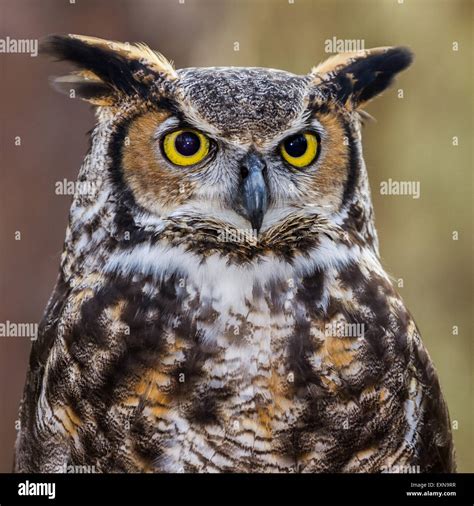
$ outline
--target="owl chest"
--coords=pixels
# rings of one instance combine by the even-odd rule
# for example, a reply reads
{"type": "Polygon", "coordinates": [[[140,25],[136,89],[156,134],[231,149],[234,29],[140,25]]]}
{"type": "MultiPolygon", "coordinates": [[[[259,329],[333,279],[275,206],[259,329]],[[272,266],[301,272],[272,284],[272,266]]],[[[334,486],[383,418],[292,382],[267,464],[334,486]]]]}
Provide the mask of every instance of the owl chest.
{"type": "Polygon", "coordinates": [[[296,316],[302,309],[291,296],[283,292],[242,296],[237,285],[224,295],[219,289],[198,291],[187,285],[182,312],[173,317],[166,332],[166,352],[159,369],[168,373],[166,388],[170,385],[176,394],[170,398],[170,409],[162,416],[167,420],[169,432],[167,439],[175,449],[173,458],[166,461],[169,470],[213,470],[272,471],[287,470],[295,464],[282,450],[302,409],[304,401],[296,396],[294,390],[292,366],[289,356],[289,344],[296,331],[296,316]],[[278,297],[281,311],[274,311],[269,297],[278,297]]]}
{"type": "MultiPolygon", "coordinates": [[[[297,428],[306,407],[304,381],[298,380],[300,338],[309,339],[313,323],[308,315],[308,301],[300,297],[298,279],[286,264],[263,264],[246,269],[228,265],[221,257],[209,258],[204,263],[187,254],[180,257],[180,251],[171,251],[157,264],[152,264],[149,255],[126,256],[126,269],[117,261],[123,270],[146,271],[153,275],[123,279],[107,291],[120,294],[102,314],[113,316],[117,335],[114,339],[130,366],[131,381],[125,381],[118,373],[106,374],[119,380],[117,411],[124,420],[124,432],[118,440],[125,440],[123,452],[135,454],[130,448],[143,447],[154,456],[152,468],[170,472],[191,471],[291,471],[295,469],[294,441],[297,428]],[[132,417],[134,430],[128,429],[132,417]]],[[[137,453],[135,470],[149,469],[137,453]]]]}

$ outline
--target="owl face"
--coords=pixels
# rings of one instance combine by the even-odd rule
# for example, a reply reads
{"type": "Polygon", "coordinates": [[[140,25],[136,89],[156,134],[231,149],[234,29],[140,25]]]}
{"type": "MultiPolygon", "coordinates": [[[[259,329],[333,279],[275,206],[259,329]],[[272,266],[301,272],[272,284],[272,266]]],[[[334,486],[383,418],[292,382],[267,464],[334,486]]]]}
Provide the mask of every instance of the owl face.
{"type": "Polygon", "coordinates": [[[349,147],[344,138],[348,118],[336,108],[318,107],[316,91],[307,77],[299,77],[285,72],[263,69],[186,69],[178,72],[179,86],[175,92],[174,109],[151,109],[139,114],[130,121],[127,132],[129,142],[124,144],[122,155],[123,178],[141,207],[158,216],[171,217],[184,212],[206,219],[218,215],[226,226],[255,230],[262,233],[276,223],[290,216],[296,210],[306,209],[330,215],[339,209],[348,173],[349,147]]]}
{"type": "Polygon", "coordinates": [[[277,247],[281,237],[313,235],[315,218],[337,228],[357,205],[357,188],[361,185],[360,108],[389,85],[396,73],[409,65],[412,55],[404,48],[384,48],[333,57],[302,77],[284,71],[260,68],[189,68],[175,71],[162,56],[141,45],[131,46],[88,37],[51,37],[43,48],[79,67],[79,72],[58,80],[57,85],[68,92],[72,89],[82,98],[108,111],[114,126],[108,154],[112,161],[110,178],[116,186],[115,191],[128,206],[127,212],[136,223],[155,223],[161,231],[169,225],[187,231],[188,239],[192,240],[191,228],[205,230],[208,238],[227,228],[255,231],[266,248],[277,247]]]}

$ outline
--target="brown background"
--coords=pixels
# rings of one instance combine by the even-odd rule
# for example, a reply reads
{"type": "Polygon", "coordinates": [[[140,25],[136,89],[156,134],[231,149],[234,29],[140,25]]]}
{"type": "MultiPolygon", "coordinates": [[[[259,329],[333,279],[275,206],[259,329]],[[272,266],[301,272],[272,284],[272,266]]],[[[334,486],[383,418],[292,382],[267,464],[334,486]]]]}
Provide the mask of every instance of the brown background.
{"type": "MultiPolygon", "coordinates": [[[[471,26],[473,3],[468,0],[404,0],[343,1],[289,0],[187,0],[181,5],[178,0],[76,0],[75,4],[65,0],[1,0],[1,38],[40,38],[51,33],[78,33],[131,42],[144,41],[175,61],[177,67],[228,65],[267,66],[302,73],[329,55],[323,53],[325,39],[363,39],[366,48],[384,45],[409,45],[417,55],[414,66],[399,78],[397,85],[367,108],[379,120],[364,128],[365,156],[371,178],[383,263],[395,279],[403,278],[404,287],[399,290],[419,324],[426,345],[436,365],[453,420],[459,425],[454,432],[460,471],[474,471],[472,431],[472,203],[472,144],[473,92],[471,26]],[[388,179],[421,182],[421,198],[380,195],[379,183],[388,179]],[[404,99],[397,99],[397,88],[404,88],[404,99]],[[452,136],[459,136],[459,147],[452,146],[452,136]],[[452,231],[459,231],[459,241],[452,241],[452,231]],[[453,41],[459,42],[459,52],[452,51],[453,41]],[[453,325],[459,326],[459,335],[452,335],[453,325]],[[234,42],[239,42],[240,50],[234,52],[234,42]]],[[[1,141],[0,230],[0,322],[39,322],[55,279],[71,197],[54,195],[55,181],[75,178],[88,145],[86,133],[93,126],[93,115],[88,105],[56,94],[48,87],[48,75],[62,73],[67,67],[23,54],[0,55],[1,141]],[[21,146],[14,146],[14,137],[21,136],[21,146]],[[21,240],[14,241],[15,231],[21,231],[21,240]]],[[[28,338],[0,338],[0,471],[10,471],[18,406],[22,391],[30,345],[28,338]]]]}

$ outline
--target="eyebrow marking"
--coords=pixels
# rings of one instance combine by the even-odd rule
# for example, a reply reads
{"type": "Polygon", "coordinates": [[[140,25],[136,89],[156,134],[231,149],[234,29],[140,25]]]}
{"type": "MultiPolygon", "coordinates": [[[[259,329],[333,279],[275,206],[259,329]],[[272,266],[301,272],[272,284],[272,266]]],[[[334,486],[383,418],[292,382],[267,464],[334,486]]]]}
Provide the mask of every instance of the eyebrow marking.
{"type": "Polygon", "coordinates": [[[164,133],[181,125],[181,121],[175,116],[170,116],[162,122],[160,123],[155,132],[153,136],[154,140],[159,140],[164,133]]]}
{"type": "Polygon", "coordinates": [[[262,143],[261,148],[264,152],[271,152],[286,138],[304,131],[313,130],[320,135],[321,139],[324,139],[326,133],[320,122],[305,111],[304,116],[300,117],[297,122],[295,120],[294,124],[265,143],[262,143]]]}

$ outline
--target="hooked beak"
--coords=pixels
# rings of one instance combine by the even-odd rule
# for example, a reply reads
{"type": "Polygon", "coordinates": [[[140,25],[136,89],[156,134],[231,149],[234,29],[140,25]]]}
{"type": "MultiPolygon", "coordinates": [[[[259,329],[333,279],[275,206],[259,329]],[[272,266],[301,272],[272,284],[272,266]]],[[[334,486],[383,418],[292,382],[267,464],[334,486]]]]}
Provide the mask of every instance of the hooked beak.
{"type": "Polygon", "coordinates": [[[244,216],[250,221],[252,228],[258,232],[260,231],[265,213],[268,207],[268,195],[267,186],[264,177],[264,172],[266,168],[265,163],[256,153],[251,152],[246,156],[242,162],[241,171],[242,179],[240,189],[240,201],[244,216]]]}

